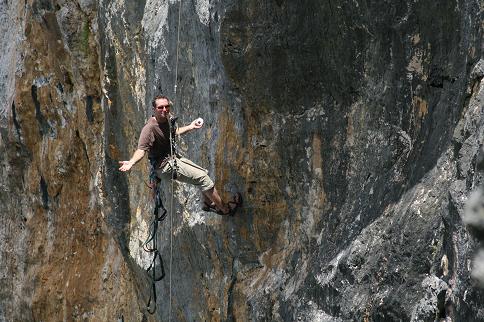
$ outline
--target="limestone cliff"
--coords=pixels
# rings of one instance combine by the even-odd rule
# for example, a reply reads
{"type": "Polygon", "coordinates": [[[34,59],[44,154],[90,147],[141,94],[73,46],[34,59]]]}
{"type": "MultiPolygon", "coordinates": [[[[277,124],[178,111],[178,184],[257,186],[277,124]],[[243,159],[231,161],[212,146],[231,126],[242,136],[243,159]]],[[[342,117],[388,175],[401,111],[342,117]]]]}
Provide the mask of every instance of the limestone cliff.
{"type": "MultiPolygon", "coordinates": [[[[233,191],[242,191],[246,206],[232,219],[201,211],[198,191],[189,185],[175,184],[173,215],[161,228],[162,255],[172,279],[172,321],[484,321],[483,292],[471,278],[472,259],[478,243],[463,224],[464,204],[473,190],[483,183],[475,161],[483,142],[483,3],[475,0],[352,1],[156,0],[28,0],[19,2],[0,0],[1,55],[0,116],[0,211],[3,224],[0,230],[0,321],[167,321],[170,304],[168,277],[157,284],[157,314],[147,314],[145,305],[151,291],[145,270],[151,259],[140,247],[147,236],[152,207],[146,187],[147,161],[139,163],[128,175],[118,171],[118,161],[128,159],[136,147],[139,131],[151,113],[150,100],[161,92],[173,98],[180,124],[203,116],[205,127],[180,138],[181,152],[209,170],[226,199],[233,191]],[[173,266],[168,266],[172,238],[173,266]]],[[[163,183],[166,206],[171,198],[169,183],[163,183]]]]}

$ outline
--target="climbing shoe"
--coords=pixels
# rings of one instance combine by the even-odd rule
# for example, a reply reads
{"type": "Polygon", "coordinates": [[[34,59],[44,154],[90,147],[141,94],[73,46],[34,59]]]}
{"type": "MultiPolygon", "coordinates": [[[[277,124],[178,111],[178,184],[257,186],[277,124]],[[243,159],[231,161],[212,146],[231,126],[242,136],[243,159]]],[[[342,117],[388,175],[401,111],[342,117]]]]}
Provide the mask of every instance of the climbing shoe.
{"type": "Polygon", "coordinates": [[[235,193],[237,194],[234,194],[232,201],[227,202],[227,205],[229,209],[229,212],[227,213],[221,213],[224,215],[234,216],[238,208],[240,208],[242,205],[243,201],[242,197],[240,193],[235,193]]]}
{"type": "Polygon", "coordinates": [[[235,215],[237,209],[241,207],[243,202],[242,197],[240,193],[236,193],[233,197],[232,201],[227,202],[227,206],[229,210],[228,212],[224,212],[216,207],[213,203],[204,202],[204,204],[202,208],[203,211],[212,212],[216,213],[223,216],[234,216],[234,213],[235,215]]]}

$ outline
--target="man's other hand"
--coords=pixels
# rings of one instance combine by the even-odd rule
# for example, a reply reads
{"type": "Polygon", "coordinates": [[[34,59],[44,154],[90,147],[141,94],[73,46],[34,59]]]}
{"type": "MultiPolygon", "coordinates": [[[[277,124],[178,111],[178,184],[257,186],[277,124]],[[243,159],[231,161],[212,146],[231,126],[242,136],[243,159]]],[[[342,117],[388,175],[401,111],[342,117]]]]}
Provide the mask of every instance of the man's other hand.
{"type": "Polygon", "coordinates": [[[133,165],[130,161],[119,161],[119,164],[122,166],[118,169],[123,172],[128,171],[130,170],[133,165]]]}
{"type": "Polygon", "coordinates": [[[191,122],[191,124],[190,124],[193,129],[197,129],[202,127],[203,125],[203,119],[201,118],[197,118],[197,119],[191,122]]]}

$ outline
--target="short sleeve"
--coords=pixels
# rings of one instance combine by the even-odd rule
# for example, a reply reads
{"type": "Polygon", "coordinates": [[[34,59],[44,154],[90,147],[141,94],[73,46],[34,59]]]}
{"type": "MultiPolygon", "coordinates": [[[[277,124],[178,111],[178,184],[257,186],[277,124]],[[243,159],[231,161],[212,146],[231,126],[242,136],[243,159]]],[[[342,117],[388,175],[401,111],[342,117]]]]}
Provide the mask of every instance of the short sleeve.
{"type": "Polygon", "coordinates": [[[154,134],[150,126],[146,125],[142,130],[139,138],[138,145],[138,149],[145,151],[151,150],[149,149],[152,148],[154,140],[154,134]]]}

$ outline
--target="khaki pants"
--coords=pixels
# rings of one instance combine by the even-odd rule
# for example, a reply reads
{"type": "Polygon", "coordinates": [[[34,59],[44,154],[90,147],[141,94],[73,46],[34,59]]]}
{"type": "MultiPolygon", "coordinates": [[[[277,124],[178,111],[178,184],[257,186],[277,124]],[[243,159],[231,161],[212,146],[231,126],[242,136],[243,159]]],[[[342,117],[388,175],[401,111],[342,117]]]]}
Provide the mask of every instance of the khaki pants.
{"type": "MultiPolygon", "coordinates": [[[[179,158],[177,156],[176,160],[177,170],[177,176],[176,180],[182,182],[194,185],[199,186],[202,191],[206,191],[214,187],[214,183],[213,182],[208,175],[208,171],[189,160],[183,157],[179,158]]],[[[156,175],[161,179],[170,179],[172,175],[172,162],[169,162],[161,168],[156,170],[156,175]]]]}

